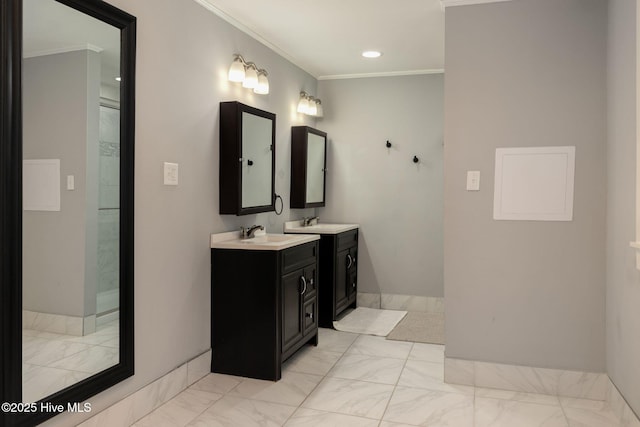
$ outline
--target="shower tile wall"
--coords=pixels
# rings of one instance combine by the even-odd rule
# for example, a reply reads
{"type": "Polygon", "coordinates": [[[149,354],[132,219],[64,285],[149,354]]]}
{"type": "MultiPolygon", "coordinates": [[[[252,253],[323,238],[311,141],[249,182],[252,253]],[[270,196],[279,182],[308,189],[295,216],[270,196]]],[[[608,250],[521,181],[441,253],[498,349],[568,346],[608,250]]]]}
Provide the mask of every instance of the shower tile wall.
{"type": "Polygon", "coordinates": [[[112,108],[101,106],[100,111],[100,146],[99,169],[99,202],[98,225],[98,290],[97,310],[98,314],[116,308],[118,299],[119,255],[119,174],[120,153],[119,132],[119,110],[112,108]]]}

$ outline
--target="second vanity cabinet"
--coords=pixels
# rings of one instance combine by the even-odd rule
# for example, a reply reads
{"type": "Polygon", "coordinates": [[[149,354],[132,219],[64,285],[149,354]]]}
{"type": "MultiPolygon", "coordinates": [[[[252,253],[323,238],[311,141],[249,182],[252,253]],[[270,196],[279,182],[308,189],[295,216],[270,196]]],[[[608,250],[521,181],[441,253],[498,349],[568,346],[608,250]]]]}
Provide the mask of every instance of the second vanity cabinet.
{"type": "MultiPolygon", "coordinates": [[[[319,242],[316,236],[306,236],[317,239],[280,250],[270,250],[268,243],[261,249],[214,248],[212,235],[211,260],[212,264],[211,293],[211,314],[212,372],[269,380],[280,380],[282,363],[306,343],[317,345],[318,317],[318,262],[319,242]]],[[[236,246],[244,245],[241,240],[236,246]]]]}
{"type": "Polygon", "coordinates": [[[357,272],[358,254],[358,244],[359,226],[355,224],[319,224],[307,226],[303,226],[303,221],[290,221],[285,223],[284,232],[295,234],[320,234],[319,257],[320,270],[319,275],[319,327],[333,328],[333,322],[349,308],[355,308],[357,303],[358,276],[357,272]]]}
{"type": "Polygon", "coordinates": [[[357,229],[335,234],[321,234],[320,251],[321,264],[320,281],[322,285],[320,307],[320,327],[333,328],[333,321],[348,308],[356,308],[357,288],[358,231],[357,229]]]}

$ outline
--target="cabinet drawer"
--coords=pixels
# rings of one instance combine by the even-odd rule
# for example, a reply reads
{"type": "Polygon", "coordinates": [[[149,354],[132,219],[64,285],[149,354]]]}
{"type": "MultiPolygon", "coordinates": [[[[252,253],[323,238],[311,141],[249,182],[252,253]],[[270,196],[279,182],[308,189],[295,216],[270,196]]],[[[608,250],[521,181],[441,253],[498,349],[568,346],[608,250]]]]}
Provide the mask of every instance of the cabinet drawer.
{"type": "Polygon", "coordinates": [[[337,246],[338,250],[348,247],[356,245],[358,241],[358,229],[354,230],[351,230],[337,235],[337,246]]]}
{"type": "Polygon", "coordinates": [[[303,312],[304,320],[303,318],[304,332],[305,335],[313,331],[317,326],[317,301],[315,298],[305,303],[303,312]]]}
{"type": "Polygon", "coordinates": [[[286,249],[282,252],[282,270],[284,274],[310,264],[315,264],[317,253],[317,241],[312,242],[286,249]]]}

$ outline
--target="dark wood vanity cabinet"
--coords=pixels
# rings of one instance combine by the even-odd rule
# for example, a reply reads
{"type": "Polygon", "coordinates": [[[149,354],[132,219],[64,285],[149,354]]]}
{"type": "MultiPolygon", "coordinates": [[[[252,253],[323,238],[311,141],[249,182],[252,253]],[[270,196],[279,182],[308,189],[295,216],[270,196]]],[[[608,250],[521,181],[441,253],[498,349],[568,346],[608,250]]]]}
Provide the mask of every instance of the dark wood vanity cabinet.
{"type": "Polygon", "coordinates": [[[333,321],[337,319],[342,312],[351,307],[356,308],[357,290],[358,229],[354,229],[337,234],[322,234],[320,241],[320,281],[321,285],[320,294],[319,323],[321,327],[333,328],[333,321]]]}
{"type": "Polygon", "coordinates": [[[211,318],[212,372],[270,380],[280,380],[282,363],[306,343],[317,345],[318,312],[318,260],[319,242],[314,241],[278,251],[260,250],[212,249],[211,318]]]}

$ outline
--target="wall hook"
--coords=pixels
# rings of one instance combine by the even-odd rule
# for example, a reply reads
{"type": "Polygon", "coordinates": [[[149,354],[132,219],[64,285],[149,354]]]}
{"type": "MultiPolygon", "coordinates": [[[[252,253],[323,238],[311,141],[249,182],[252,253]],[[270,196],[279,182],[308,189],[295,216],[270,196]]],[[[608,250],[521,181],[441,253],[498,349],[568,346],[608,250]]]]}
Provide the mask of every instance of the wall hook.
{"type": "Polygon", "coordinates": [[[386,146],[387,148],[391,148],[392,146],[391,142],[388,140],[386,142],[386,146]]]}
{"type": "Polygon", "coordinates": [[[414,163],[418,163],[420,161],[418,157],[414,155],[413,160],[414,163]]]}

